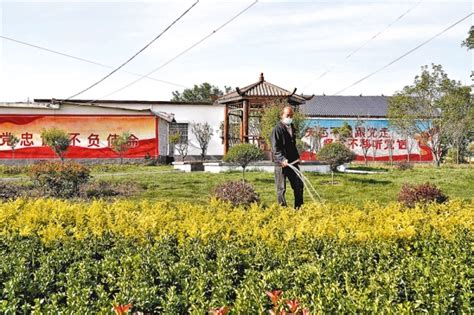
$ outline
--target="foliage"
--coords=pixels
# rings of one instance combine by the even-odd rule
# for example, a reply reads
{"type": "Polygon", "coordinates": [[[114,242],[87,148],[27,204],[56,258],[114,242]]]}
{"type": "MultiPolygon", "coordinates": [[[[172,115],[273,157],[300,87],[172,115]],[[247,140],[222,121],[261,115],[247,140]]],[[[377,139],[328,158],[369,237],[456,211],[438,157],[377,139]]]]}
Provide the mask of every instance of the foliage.
{"type": "Polygon", "coordinates": [[[404,204],[408,207],[413,207],[417,204],[421,203],[422,204],[431,203],[429,202],[443,203],[447,201],[448,199],[439,188],[432,184],[425,182],[427,183],[416,185],[406,184],[402,186],[402,188],[398,196],[398,200],[404,204]]]}
{"type": "MultiPolygon", "coordinates": [[[[472,215],[474,203],[454,200],[441,204],[434,203],[424,207],[416,207],[407,212],[407,207],[394,202],[384,205],[369,201],[361,207],[348,204],[319,204],[307,203],[297,212],[290,208],[285,208],[275,205],[265,208],[254,203],[249,207],[235,207],[230,203],[214,201],[199,206],[195,202],[173,204],[163,201],[136,201],[120,200],[109,202],[100,200],[89,202],[47,199],[27,200],[19,199],[1,204],[0,219],[0,234],[7,236],[37,236],[47,243],[57,240],[63,241],[110,235],[142,242],[150,239],[161,239],[167,236],[174,236],[181,242],[198,239],[206,242],[215,239],[228,241],[233,240],[248,242],[259,240],[270,246],[278,247],[291,241],[294,246],[301,244],[308,238],[333,239],[342,242],[356,243],[370,241],[385,241],[408,240],[414,238],[422,238],[435,232],[450,240],[457,230],[474,230],[472,215]]],[[[239,181],[234,184],[243,187],[247,185],[239,181]]]]}
{"type": "MultiPolygon", "coordinates": [[[[183,90],[183,92],[176,91],[172,92],[173,97],[170,101],[183,102],[212,102],[216,100],[216,99],[225,93],[217,87],[206,82],[199,85],[194,85],[192,89],[187,88],[183,90]]],[[[231,87],[224,86],[225,92],[226,93],[230,92],[231,87]]]]}
{"type": "Polygon", "coordinates": [[[211,126],[207,122],[205,123],[194,123],[192,126],[192,132],[196,138],[197,141],[200,149],[201,149],[201,156],[202,160],[205,160],[207,149],[210,141],[213,135],[213,130],[211,126]]]}
{"type": "Polygon", "coordinates": [[[131,134],[128,132],[124,132],[118,136],[114,139],[112,141],[111,146],[112,150],[118,154],[120,158],[120,164],[123,164],[123,159],[125,155],[130,148],[129,142],[130,140],[131,134]]]}
{"type": "Polygon", "coordinates": [[[462,46],[464,46],[468,48],[470,50],[474,49],[474,26],[471,26],[469,32],[468,31],[468,36],[465,41],[462,42],[462,46]]]}
{"type": "Polygon", "coordinates": [[[110,197],[127,197],[136,194],[140,191],[140,187],[134,182],[113,182],[102,180],[98,180],[85,183],[80,186],[78,196],[83,199],[107,198],[110,197]]]}
{"type": "Polygon", "coordinates": [[[263,151],[255,145],[247,143],[243,143],[234,146],[230,148],[228,152],[224,157],[224,161],[228,162],[235,163],[242,167],[242,177],[245,182],[245,170],[249,163],[261,160],[263,159],[264,155],[263,151]]]}
{"type": "Polygon", "coordinates": [[[413,168],[413,164],[407,161],[402,161],[395,164],[396,169],[401,170],[399,171],[412,170],[413,168]]]}
{"type": "Polygon", "coordinates": [[[5,201],[9,200],[16,199],[22,196],[27,196],[27,190],[29,190],[29,187],[19,185],[10,183],[0,182],[0,200],[5,201]]]}
{"type": "Polygon", "coordinates": [[[223,183],[217,186],[214,191],[214,197],[219,200],[226,202],[228,202],[234,206],[249,206],[253,203],[259,203],[260,199],[254,188],[251,184],[244,182],[234,181],[236,182],[229,182],[223,183]]]}
{"type": "Polygon", "coordinates": [[[23,174],[27,172],[28,168],[28,166],[14,165],[0,165],[0,174],[9,175],[14,175],[23,174]]]}
{"type": "Polygon", "coordinates": [[[355,159],[355,154],[342,143],[335,142],[326,145],[319,151],[318,156],[318,160],[324,161],[328,163],[332,171],[337,171],[337,167],[345,163],[349,163],[355,159]]]}
{"type": "Polygon", "coordinates": [[[455,86],[442,98],[442,118],[445,128],[444,139],[446,143],[445,144],[453,153],[453,161],[457,164],[463,162],[463,157],[470,135],[474,129],[474,108],[471,93],[471,87],[465,86],[455,86]]]}
{"type": "Polygon", "coordinates": [[[170,136],[170,142],[177,151],[180,156],[182,161],[186,161],[185,160],[188,154],[189,142],[187,139],[184,141],[181,139],[183,138],[181,132],[177,132],[171,135],[170,136]]]}
{"type": "MultiPolygon", "coordinates": [[[[265,314],[272,305],[265,293],[275,288],[282,290],[281,301],[292,302],[291,307],[296,306],[295,298],[313,314],[365,313],[469,313],[472,308],[472,256],[469,249],[474,239],[471,231],[455,231],[450,241],[434,233],[422,238],[397,242],[362,242],[358,244],[339,243],[329,239],[306,239],[301,247],[291,241],[280,243],[281,249],[269,246],[258,240],[247,242],[230,242],[212,239],[207,242],[191,240],[180,244],[173,236],[157,240],[149,239],[141,244],[131,239],[107,235],[63,242],[42,243],[37,237],[0,236],[0,289],[2,293],[0,308],[2,314],[26,313],[47,314],[110,314],[113,306],[133,305],[131,312],[162,314],[201,314],[226,304],[235,314],[265,314]]],[[[269,237],[280,237],[271,233],[269,237]]]]}
{"type": "Polygon", "coordinates": [[[15,149],[20,141],[20,139],[14,134],[10,133],[8,136],[7,141],[7,145],[11,147],[12,152],[12,156],[14,159],[15,149]]]}
{"type": "Polygon", "coordinates": [[[90,177],[90,171],[88,167],[75,162],[61,163],[50,161],[33,164],[29,169],[28,174],[33,183],[34,187],[41,191],[44,195],[48,196],[66,198],[70,198],[78,195],[80,186],[83,184],[87,183],[90,177]]]}
{"type": "Polygon", "coordinates": [[[346,122],[344,122],[341,127],[337,127],[332,129],[333,134],[336,136],[337,140],[343,143],[345,143],[348,139],[352,137],[352,127],[346,122]]]}
{"type": "Polygon", "coordinates": [[[469,101],[466,105],[465,100],[470,98],[469,94],[470,88],[461,86],[460,83],[449,79],[448,75],[444,71],[441,65],[433,65],[429,71],[428,66],[423,66],[421,75],[415,77],[414,84],[405,87],[394,95],[389,101],[388,117],[392,126],[413,138],[419,138],[425,145],[429,147],[432,154],[435,165],[440,165],[443,148],[442,140],[447,138],[451,131],[457,128],[452,126],[457,124],[457,120],[461,117],[469,117],[468,113],[472,112],[472,108],[469,101]]]}
{"type": "MultiPolygon", "coordinates": [[[[261,120],[261,134],[264,139],[266,143],[270,145],[271,134],[273,129],[277,123],[281,120],[281,112],[284,107],[291,105],[286,101],[278,100],[271,103],[266,104],[261,120]]],[[[298,139],[302,137],[304,133],[305,129],[305,116],[299,111],[295,109],[293,119],[293,125],[296,132],[296,136],[298,139]]]]}
{"type": "Polygon", "coordinates": [[[70,141],[70,135],[65,131],[54,127],[49,129],[43,129],[41,133],[41,137],[46,145],[51,148],[56,155],[64,162],[64,156],[69,147],[70,141]]]}

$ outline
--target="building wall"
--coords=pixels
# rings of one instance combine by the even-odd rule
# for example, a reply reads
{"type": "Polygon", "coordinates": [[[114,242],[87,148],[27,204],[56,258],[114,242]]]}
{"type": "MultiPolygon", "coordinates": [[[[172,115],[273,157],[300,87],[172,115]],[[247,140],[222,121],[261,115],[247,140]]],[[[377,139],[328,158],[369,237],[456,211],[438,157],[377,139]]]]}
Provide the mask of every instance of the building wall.
{"type": "MultiPolygon", "coordinates": [[[[341,127],[345,121],[351,126],[353,131],[352,138],[348,140],[348,144],[351,149],[357,156],[356,160],[361,161],[365,161],[364,154],[368,161],[374,160],[379,161],[389,161],[391,156],[394,161],[408,160],[408,151],[411,147],[410,161],[421,161],[425,162],[432,161],[432,155],[430,149],[422,141],[420,137],[405,139],[397,133],[391,128],[387,119],[383,118],[373,118],[360,120],[353,118],[335,118],[315,117],[307,120],[306,125],[314,130],[318,129],[323,133],[319,144],[320,148],[327,144],[333,142],[336,138],[333,133],[333,128],[341,127]]],[[[308,151],[303,154],[303,158],[307,160],[311,160],[315,158],[315,154],[308,151]]]]}
{"type": "Polygon", "coordinates": [[[161,111],[174,114],[175,119],[177,123],[188,123],[188,134],[191,145],[188,154],[191,155],[200,155],[200,150],[196,138],[192,133],[192,123],[209,123],[213,130],[213,134],[207,151],[207,155],[214,156],[222,156],[224,149],[219,128],[221,123],[224,119],[224,105],[196,105],[192,104],[188,105],[180,104],[161,104],[157,105],[153,105],[153,111],[161,111]]]}
{"type": "MultiPolygon", "coordinates": [[[[44,145],[40,135],[42,130],[57,127],[69,133],[71,138],[71,143],[65,158],[89,159],[106,158],[116,158],[120,156],[111,149],[111,143],[115,137],[124,132],[129,132],[133,135],[129,142],[131,147],[124,156],[128,158],[143,158],[146,154],[156,158],[159,154],[156,138],[156,123],[157,117],[148,112],[143,112],[117,109],[86,106],[63,105],[60,109],[48,109],[28,107],[24,108],[0,107],[0,159],[34,159],[55,158],[55,154],[51,149],[44,145]],[[7,142],[7,137],[10,132],[15,135],[21,140],[13,152],[7,142]]],[[[165,128],[168,123],[160,118],[160,122],[165,128]]]]}

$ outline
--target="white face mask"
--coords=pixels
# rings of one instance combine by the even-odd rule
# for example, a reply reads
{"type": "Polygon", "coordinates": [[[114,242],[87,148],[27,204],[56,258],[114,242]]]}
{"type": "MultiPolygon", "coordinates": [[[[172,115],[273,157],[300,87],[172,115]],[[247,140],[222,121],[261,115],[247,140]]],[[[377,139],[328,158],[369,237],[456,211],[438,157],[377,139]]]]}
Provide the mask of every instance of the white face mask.
{"type": "Polygon", "coordinates": [[[287,118],[283,118],[282,121],[283,123],[287,125],[291,125],[291,124],[293,121],[293,119],[289,117],[285,117],[287,118]]]}

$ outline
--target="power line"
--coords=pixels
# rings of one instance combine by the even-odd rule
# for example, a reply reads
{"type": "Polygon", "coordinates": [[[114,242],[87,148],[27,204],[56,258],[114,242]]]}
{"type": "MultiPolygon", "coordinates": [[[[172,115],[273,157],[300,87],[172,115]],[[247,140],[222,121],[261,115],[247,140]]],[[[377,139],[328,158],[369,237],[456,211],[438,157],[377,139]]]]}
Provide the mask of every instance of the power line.
{"type": "Polygon", "coordinates": [[[200,0],[197,0],[176,19],[169,25],[160,33],[153,39],[136,53],[131,57],[124,62],[118,67],[112,71],[104,77],[91,85],[90,86],[71,96],[64,100],[66,101],[86,92],[87,91],[96,86],[105,80],[123,67],[131,61],[137,56],[141,53],[157,40],[164,34],[173,26],[193,8],[196,6],[199,1],[200,0]]]}
{"type": "MultiPolygon", "coordinates": [[[[350,52],[344,57],[343,62],[347,61],[349,59],[372,41],[385,32],[404,17],[410,12],[418,6],[423,0],[419,0],[415,5],[411,7],[391,22],[383,29],[375,34],[361,45],[354,49],[350,52]]],[[[325,71],[320,75],[312,82],[308,83],[303,89],[304,90],[310,85],[318,81],[325,76],[333,71],[336,67],[337,66],[333,65],[330,68],[325,71]]]]}
{"type": "Polygon", "coordinates": [[[127,88],[135,84],[143,79],[147,76],[151,75],[174,61],[186,53],[206,40],[223,28],[236,19],[248,10],[258,2],[258,0],[255,1],[235,15],[224,23],[214,30],[209,34],[205,36],[190,46],[175,56],[146,74],[143,76],[108,94],[100,98],[94,100],[90,102],[91,104],[101,99],[106,98],[127,88]]]}
{"type": "Polygon", "coordinates": [[[474,14],[474,13],[471,13],[444,29],[440,32],[431,37],[427,40],[421,43],[390,62],[382,67],[367,75],[356,81],[350,85],[340,90],[333,95],[337,95],[354,86],[376,74],[381,71],[385,69],[391,65],[397,62],[418,49],[425,45],[431,41],[467,19],[474,14]]]}
{"type": "MultiPolygon", "coordinates": [[[[58,55],[73,59],[87,63],[106,68],[113,69],[114,67],[109,65],[103,64],[92,60],[79,57],[68,54],[36,45],[15,39],[13,38],[0,35],[0,38],[14,42],[20,44],[58,55]]],[[[159,79],[147,76],[146,78],[152,80],[159,82],[184,88],[187,88],[187,86],[172,82],[159,79]]],[[[136,76],[143,76],[140,74],[122,69],[119,70],[122,72],[127,73],[136,76]]]]}

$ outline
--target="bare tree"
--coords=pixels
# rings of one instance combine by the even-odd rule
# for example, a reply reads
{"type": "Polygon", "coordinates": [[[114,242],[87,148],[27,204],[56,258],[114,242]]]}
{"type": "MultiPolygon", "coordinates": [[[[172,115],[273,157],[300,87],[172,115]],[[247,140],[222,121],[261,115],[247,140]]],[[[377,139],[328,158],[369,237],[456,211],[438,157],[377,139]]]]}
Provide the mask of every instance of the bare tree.
{"type": "Polygon", "coordinates": [[[210,141],[213,134],[213,130],[211,126],[207,122],[205,123],[194,123],[192,126],[192,132],[195,136],[201,151],[201,156],[202,160],[205,160],[207,149],[210,141]]]}

